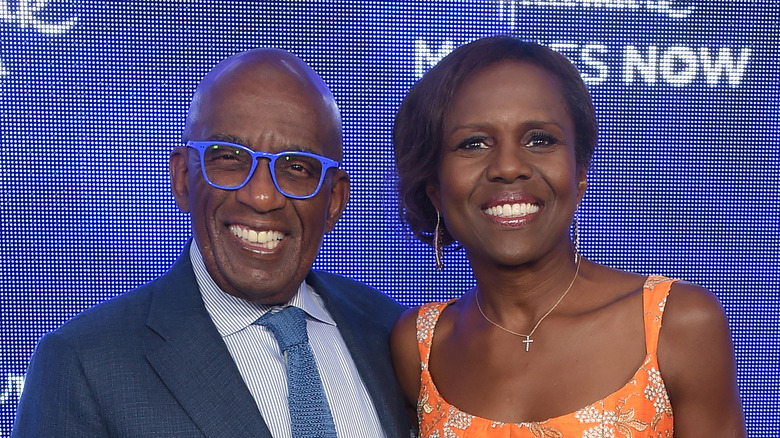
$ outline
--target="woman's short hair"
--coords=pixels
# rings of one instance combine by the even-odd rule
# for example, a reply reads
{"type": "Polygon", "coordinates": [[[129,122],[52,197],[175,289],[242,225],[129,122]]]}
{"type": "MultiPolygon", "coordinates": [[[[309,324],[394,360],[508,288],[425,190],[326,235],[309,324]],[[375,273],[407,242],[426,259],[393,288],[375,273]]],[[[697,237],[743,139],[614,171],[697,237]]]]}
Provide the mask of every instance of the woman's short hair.
{"type": "MultiPolygon", "coordinates": [[[[437,175],[441,157],[441,147],[443,139],[443,124],[454,94],[469,76],[497,62],[511,60],[526,62],[537,66],[551,73],[558,81],[575,129],[575,152],[578,167],[588,169],[597,141],[597,122],[590,94],[577,69],[565,56],[537,43],[523,41],[507,34],[479,39],[457,48],[426,73],[411,89],[403,101],[396,116],[393,132],[400,214],[414,235],[423,242],[432,244],[434,230],[437,220],[437,213],[426,192],[426,187],[437,175]]],[[[446,246],[455,242],[442,222],[442,244],[446,246]]]]}

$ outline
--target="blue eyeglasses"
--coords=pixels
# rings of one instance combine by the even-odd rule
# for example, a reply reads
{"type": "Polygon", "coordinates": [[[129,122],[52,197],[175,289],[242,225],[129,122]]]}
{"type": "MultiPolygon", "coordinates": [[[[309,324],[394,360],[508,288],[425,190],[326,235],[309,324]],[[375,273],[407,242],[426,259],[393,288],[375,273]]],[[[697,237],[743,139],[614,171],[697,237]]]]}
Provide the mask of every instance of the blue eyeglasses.
{"type": "Polygon", "coordinates": [[[271,176],[277,190],[288,198],[305,199],[315,196],[321,187],[327,169],[339,167],[337,161],[311,153],[292,151],[281,152],[277,154],[255,151],[239,144],[217,141],[187,141],[186,146],[199,151],[200,162],[205,180],[214,187],[227,190],[237,190],[246,185],[256,170],[258,159],[268,159],[271,176]]]}

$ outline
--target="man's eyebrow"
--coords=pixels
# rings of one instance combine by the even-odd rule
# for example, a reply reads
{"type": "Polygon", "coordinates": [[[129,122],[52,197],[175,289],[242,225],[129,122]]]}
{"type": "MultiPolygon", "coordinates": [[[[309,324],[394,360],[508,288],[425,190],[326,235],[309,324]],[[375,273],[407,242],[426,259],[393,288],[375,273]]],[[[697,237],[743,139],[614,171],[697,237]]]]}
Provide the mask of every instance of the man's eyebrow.
{"type": "Polygon", "coordinates": [[[222,141],[227,142],[248,146],[248,142],[244,139],[234,135],[218,133],[213,135],[208,138],[208,140],[218,141],[222,141]]]}
{"type": "Polygon", "coordinates": [[[304,152],[321,155],[321,153],[308,146],[305,146],[297,144],[294,144],[288,149],[292,151],[304,152]]]}
{"type": "MultiPolygon", "coordinates": [[[[242,145],[251,149],[252,146],[248,140],[235,135],[218,133],[210,136],[208,140],[228,142],[242,145]]],[[[283,151],[305,152],[315,154],[322,155],[312,147],[298,144],[293,144],[288,147],[284,148],[283,151]]]]}

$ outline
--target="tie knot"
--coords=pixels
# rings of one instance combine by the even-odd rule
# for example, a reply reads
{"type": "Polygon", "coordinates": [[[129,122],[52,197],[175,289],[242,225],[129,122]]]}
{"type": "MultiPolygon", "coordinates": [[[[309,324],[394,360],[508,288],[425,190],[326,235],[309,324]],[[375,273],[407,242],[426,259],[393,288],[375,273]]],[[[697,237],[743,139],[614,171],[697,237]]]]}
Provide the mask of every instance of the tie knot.
{"type": "Polygon", "coordinates": [[[283,308],[277,312],[268,312],[259,318],[255,323],[267,327],[273,334],[282,351],[287,351],[289,347],[300,344],[304,344],[308,343],[308,339],[306,327],[305,312],[297,307],[289,306],[283,308]]]}

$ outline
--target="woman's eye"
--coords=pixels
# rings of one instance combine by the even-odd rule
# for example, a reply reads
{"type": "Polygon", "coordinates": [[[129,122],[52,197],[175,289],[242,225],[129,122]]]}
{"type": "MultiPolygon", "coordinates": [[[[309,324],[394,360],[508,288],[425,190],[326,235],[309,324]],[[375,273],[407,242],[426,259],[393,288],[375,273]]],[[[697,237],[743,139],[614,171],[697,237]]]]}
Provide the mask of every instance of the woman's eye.
{"type": "Polygon", "coordinates": [[[544,132],[531,132],[525,144],[529,147],[545,147],[553,145],[558,143],[558,139],[552,135],[548,133],[544,132]]]}
{"type": "Polygon", "coordinates": [[[471,137],[461,142],[457,145],[456,149],[471,150],[480,149],[484,149],[488,147],[486,143],[486,139],[483,137],[471,137]]]}

